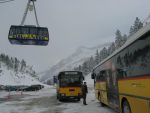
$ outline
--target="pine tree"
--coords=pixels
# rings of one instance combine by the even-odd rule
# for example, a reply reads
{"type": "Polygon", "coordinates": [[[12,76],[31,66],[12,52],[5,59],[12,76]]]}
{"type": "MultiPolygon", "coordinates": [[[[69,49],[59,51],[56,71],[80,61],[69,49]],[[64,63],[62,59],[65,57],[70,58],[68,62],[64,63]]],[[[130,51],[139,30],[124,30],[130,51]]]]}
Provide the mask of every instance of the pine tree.
{"type": "Polygon", "coordinates": [[[108,53],[106,47],[105,47],[100,51],[100,55],[101,61],[107,57],[108,55],[108,53]]]}
{"type": "Polygon", "coordinates": [[[84,75],[87,75],[89,72],[87,62],[84,62],[82,66],[82,68],[84,75]]]}
{"type": "Polygon", "coordinates": [[[114,52],[116,47],[115,48],[115,43],[114,42],[109,46],[108,51],[108,55],[110,55],[114,52]]]}
{"type": "Polygon", "coordinates": [[[17,58],[15,56],[15,58],[14,62],[15,60],[14,64],[15,62],[14,67],[15,72],[18,72],[19,64],[19,62],[17,58]]]}
{"type": "Polygon", "coordinates": [[[14,63],[14,58],[11,57],[10,60],[10,64],[12,69],[13,69],[15,64],[14,63]]]}
{"type": "Polygon", "coordinates": [[[23,59],[20,64],[21,65],[20,70],[21,72],[25,72],[24,71],[26,67],[26,63],[23,59]]]}
{"type": "Polygon", "coordinates": [[[130,27],[129,36],[133,35],[135,33],[144,26],[143,25],[143,24],[137,16],[134,22],[133,26],[130,27]]]}
{"type": "Polygon", "coordinates": [[[124,34],[122,38],[122,45],[125,45],[123,44],[127,41],[127,37],[128,38],[126,34],[124,34]]]}
{"type": "Polygon", "coordinates": [[[89,71],[91,72],[94,66],[95,66],[95,62],[93,56],[91,56],[88,63],[90,64],[88,64],[89,66],[89,71]]]}
{"type": "Polygon", "coordinates": [[[10,59],[8,55],[6,55],[5,58],[5,64],[8,70],[11,68],[11,63],[10,59]]]}
{"type": "Polygon", "coordinates": [[[96,50],[95,61],[96,66],[100,61],[100,56],[98,50],[96,50]]]}
{"type": "Polygon", "coordinates": [[[82,71],[82,67],[83,66],[79,65],[78,71],[82,71]]]}
{"type": "Polygon", "coordinates": [[[139,29],[143,27],[143,24],[137,16],[134,23],[134,33],[138,31],[139,29]]]}
{"type": "Polygon", "coordinates": [[[129,36],[133,35],[134,34],[134,30],[133,26],[131,26],[129,32],[129,36]]]}
{"type": "Polygon", "coordinates": [[[122,45],[121,41],[122,43],[122,36],[120,30],[117,30],[115,34],[116,35],[115,40],[115,45],[116,49],[120,48],[122,45]]]}

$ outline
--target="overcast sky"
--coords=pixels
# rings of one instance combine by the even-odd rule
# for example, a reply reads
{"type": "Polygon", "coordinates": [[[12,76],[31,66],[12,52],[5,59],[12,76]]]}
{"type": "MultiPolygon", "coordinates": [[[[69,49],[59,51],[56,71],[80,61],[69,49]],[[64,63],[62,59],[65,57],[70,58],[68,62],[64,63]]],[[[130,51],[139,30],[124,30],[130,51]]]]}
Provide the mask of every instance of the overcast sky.
{"type": "MultiPolygon", "coordinates": [[[[8,33],[10,25],[20,25],[22,17],[26,6],[27,0],[16,0],[13,2],[6,3],[4,4],[0,4],[0,52],[7,54],[14,57],[14,56],[20,59],[24,59],[29,63],[27,64],[33,65],[34,69],[39,72],[47,69],[62,59],[68,56],[74,52],[77,48],[81,46],[92,47],[110,41],[114,41],[114,33],[118,28],[123,33],[128,33],[130,27],[133,23],[136,17],[138,17],[143,21],[150,13],[150,0],[37,0],[36,5],[39,22],[41,27],[47,26],[49,30],[50,37],[50,41],[48,46],[43,47],[37,46],[29,46],[11,45],[8,40],[8,33]]],[[[28,24],[35,24],[35,19],[33,15],[33,12],[29,12],[29,14],[25,23],[28,24]]]]}

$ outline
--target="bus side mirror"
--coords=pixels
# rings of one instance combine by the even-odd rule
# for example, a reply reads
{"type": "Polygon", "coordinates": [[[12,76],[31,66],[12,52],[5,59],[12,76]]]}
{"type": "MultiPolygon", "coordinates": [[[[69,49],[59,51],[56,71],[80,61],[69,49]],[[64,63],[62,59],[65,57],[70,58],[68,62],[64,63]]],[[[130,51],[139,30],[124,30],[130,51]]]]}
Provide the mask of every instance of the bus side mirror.
{"type": "Polygon", "coordinates": [[[91,79],[95,79],[95,74],[93,72],[91,75],[91,79]]]}

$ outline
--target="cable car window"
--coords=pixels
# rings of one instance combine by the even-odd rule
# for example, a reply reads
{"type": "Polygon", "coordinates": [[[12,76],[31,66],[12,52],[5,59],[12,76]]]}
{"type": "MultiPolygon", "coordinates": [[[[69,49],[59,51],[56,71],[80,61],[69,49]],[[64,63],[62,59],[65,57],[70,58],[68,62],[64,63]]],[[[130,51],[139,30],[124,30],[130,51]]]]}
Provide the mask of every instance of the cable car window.
{"type": "Polygon", "coordinates": [[[28,34],[29,33],[29,29],[26,27],[21,27],[21,34],[28,34]]]}
{"type": "Polygon", "coordinates": [[[16,33],[16,29],[14,28],[12,28],[9,33],[11,35],[17,34],[16,33]]]}
{"type": "Polygon", "coordinates": [[[37,35],[37,31],[38,33],[37,28],[33,27],[31,27],[29,32],[30,34],[34,34],[37,35]]]}
{"type": "MultiPolygon", "coordinates": [[[[21,34],[21,30],[18,26],[16,29],[16,35],[21,34]]],[[[17,37],[18,39],[18,36],[17,37]]]]}
{"type": "Polygon", "coordinates": [[[48,30],[45,28],[38,28],[38,36],[40,40],[43,40],[48,41],[48,30]]]}

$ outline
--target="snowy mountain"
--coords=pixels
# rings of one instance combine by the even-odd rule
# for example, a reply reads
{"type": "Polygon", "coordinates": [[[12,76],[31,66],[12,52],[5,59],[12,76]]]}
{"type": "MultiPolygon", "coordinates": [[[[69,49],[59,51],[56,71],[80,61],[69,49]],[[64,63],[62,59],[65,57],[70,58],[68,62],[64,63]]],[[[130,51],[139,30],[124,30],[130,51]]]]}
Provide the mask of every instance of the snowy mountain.
{"type": "Polygon", "coordinates": [[[8,69],[8,68],[5,64],[1,62],[0,71],[0,85],[12,85],[10,86],[15,85],[27,85],[40,84],[39,80],[37,79],[36,75],[32,75],[32,71],[30,67],[27,66],[25,70],[23,71],[25,72],[17,71],[17,72],[12,69],[8,69]]]}
{"type": "Polygon", "coordinates": [[[101,50],[102,48],[110,46],[111,43],[104,43],[106,44],[99,45],[95,47],[90,48],[84,47],[79,47],[73,54],[57,63],[57,64],[53,66],[47,71],[45,71],[45,75],[43,76],[42,76],[41,80],[43,81],[49,79],[50,79],[59,72],[61,71],[68,70],[73,70],[73,68],[78,66],[81,65],[81,64],[92,56],[95,56],[96,50],[101,50]]]}

